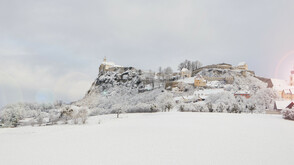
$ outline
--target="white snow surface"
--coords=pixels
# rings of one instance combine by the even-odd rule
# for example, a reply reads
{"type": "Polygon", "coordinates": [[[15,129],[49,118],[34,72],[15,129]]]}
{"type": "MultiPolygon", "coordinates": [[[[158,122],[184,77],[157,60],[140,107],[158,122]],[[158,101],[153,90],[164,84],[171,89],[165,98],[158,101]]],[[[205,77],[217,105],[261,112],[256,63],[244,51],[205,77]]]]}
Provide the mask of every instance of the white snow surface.
{"type": "Polygon", "coordinates": [[[121,67],[123,66],[117,65],[113,62],[102,62],[102,64],[107,65],[114,67],[121,67]]]}
{"type": "Polygon", "coordinates": [[[173,112],[171,113],[133,114],[122,114],[120,119],[116,119],[114,115],[107,115],[91,117],[86,125],[61,125],[42,127],[34,127],[6,128],[0,129],[0,164],[7,165],[64,165],[68,164],[73,165],[95,165],[99,164],[104,165],[178,165],[180,164],[191,165],[199,164],[204,165],[208,164],[231,165],[259,165],[263,164],[270,165],[275,165],[279,164],[288,165],[292,165],[294,161],[293,153],[294,151],[294,122],[282,119],[281,115],[251,114],[199,113],[187,113],[173,112]]]}

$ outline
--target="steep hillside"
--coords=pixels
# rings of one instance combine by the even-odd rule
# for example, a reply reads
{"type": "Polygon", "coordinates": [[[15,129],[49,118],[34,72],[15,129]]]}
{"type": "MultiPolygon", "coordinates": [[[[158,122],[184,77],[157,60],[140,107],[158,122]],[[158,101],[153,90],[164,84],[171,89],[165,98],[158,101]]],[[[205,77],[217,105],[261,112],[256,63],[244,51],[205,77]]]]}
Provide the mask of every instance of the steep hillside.
{"type": "Polygon", "coordinates": [[[127,87],[131,89],[138,89],[138,90],[144,87],[142,80],[143,79],[142,75],[139,71],[134,68],[130,67],[126,68],[115,68],[111,71],[103,71],[99,72],[98,78],[94,81],[90,89],[87,93],[86,97],[93,94],[93,93],[97,93],[102,92],[111,88],[119,86],[123,87],[127,87]]]}
{"type": "Polygon", "coordinates": [[[137,69],[130,67],[128,68],[115,68],[110,71],[101,71],[84,98],[74,103],[74,104],[89,107],[92,111],[93,115],[96,114],[113,113],[118,111],[131,112],[147,112],[156,111],[154,105],[157,101],[157,98],[162,95],[169,95],[161,88],[156,88],[147,89],[146,87],[151,85],[151,82],[148,77],[139,70],[135,70],[137,69]]]}

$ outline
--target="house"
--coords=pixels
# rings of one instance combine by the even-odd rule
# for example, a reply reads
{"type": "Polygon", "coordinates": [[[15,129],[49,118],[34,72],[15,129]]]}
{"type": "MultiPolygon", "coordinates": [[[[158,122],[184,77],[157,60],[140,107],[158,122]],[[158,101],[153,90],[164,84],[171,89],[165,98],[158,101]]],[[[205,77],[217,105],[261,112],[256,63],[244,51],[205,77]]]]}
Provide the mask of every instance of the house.
{"type": "Polygon", "coordinates": [[[192,72],[186,68],[184,68],[182,69],[180,75],[181,73],[181,78],[190,78],[192,74],[192,72]]]}
{"type": "Polygon", "coordinates": [[[291,101],[275,101],[274,105],[274,109],[278,111],[280,111],[287,108],[290,109],[292,109],[294,105],[294,103],[291,101]]]}
{"type": "Polygon", "coordinates": [[[289,89],[285,89],[287,90],[283,90],[281,96],[283,99],[288,100],[292,100],[292,91],[289,89]]]}
{"type": "Polygon", "coordinates": [[[206,87],[207,83],[207,81],[201,76],[203,75],[197,74],[194,79],[194,87],[206,87]]]}
{"type": "Polygon", "coordinates": [[[283,98],[285,100],[294,100],[294,89],[284,89],[281,94],[281,98],[283,98]]]}
{"type": "MultiPolygon", "coordinates": [[[[267,83],[267,88],[272,88],[276,93],[277,91],[277,93],[280,98],[284,98],[285,99],[290,96],[285,95],[285,93],[289,92],[290,91],[285,91],[284,90],[288,90],[294,87],[289,86],[286,80],[276,79],[271,79],[260,77],[255,77],[262,81],[266,83],[267,83]],[[284,92],[284,93],[283,95],[283,90],[284,92]]],[[[290,79],[291,81],[291,78],[290,79]]]]}
{"type": "Polygon", "coordinates": [[[258,77],[257,78],[264,82],[268,84],[268,88],[271,88],[277,92],[279,96],[280,97],[287,100],[293,100],[294,98],[294,79],[294,70],[292,70],[290,75],[290,79],[288,83],[286,80],[274,79],[269,79],[258,77]]]}
{"type": "Polygon", "coordinates": [[[250,94],[250,92],[248,91],[239,91],[235,93],[234,96],[237,97],[239,96],[244,97],[248,99],[251,97],[250,94]]]}
{"type": "Polygon", "coordinates": [[[283,98],[282,97],[282,94],[284,89],[290,89],[290,88],[285,80],[275,79],[270,79],[270,81],[268,85],[268,87],[270,87],[277,92],[278,92],[279,97],[283,98]]]}

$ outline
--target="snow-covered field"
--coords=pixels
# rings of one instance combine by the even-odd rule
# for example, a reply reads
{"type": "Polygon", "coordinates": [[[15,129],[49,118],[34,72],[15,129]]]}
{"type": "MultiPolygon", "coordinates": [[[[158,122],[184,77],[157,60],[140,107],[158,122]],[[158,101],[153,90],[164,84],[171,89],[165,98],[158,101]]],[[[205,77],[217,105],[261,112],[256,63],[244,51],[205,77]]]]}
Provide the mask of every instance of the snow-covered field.
{"type": "Polygon", "coordinates": [[[11,129],[0,129],[0,165],[70,165],[106,165],[110,164],[127,165],[166,165],[178,164],[193,165],[197,164],[250,165],[292,165],[294,161],[294,122],[285,120],[279,115],[252,114],[200,113],[185,113],[174,112],[170,113],[136,114],[123,114],[120,119],[116,119],[114,115],[107,115],[90,118],[87,125],[65,125],[41,127],[23,127],[11,129]]]}

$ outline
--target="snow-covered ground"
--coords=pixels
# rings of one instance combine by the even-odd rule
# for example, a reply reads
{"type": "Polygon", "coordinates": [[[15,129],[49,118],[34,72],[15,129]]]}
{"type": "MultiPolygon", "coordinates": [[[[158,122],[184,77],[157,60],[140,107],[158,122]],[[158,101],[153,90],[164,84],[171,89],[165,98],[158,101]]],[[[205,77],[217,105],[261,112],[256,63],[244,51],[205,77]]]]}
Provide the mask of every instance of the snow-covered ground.
{"type": "Polygon", "coordinates": [[[203,164],[244,165],[275,165],[279,164],[288,165],[292,165],[294,161],[294,122],[285,120],[279,115],[252,114],[200,113],[185,113],[174,112],[170,113],[136,114],[124,114],[117,120],[114,115],[107,115],[90,118],[87,125],[65,125],[41,127],[33,127],[29,126],[11,129],[0,129],[0,165],[64,165],[68,164],[73,165],[98,165],[118,164],[133,165],[152,165],[156,164],[161,165],[183,164],[188,165],[203,164]]]}

